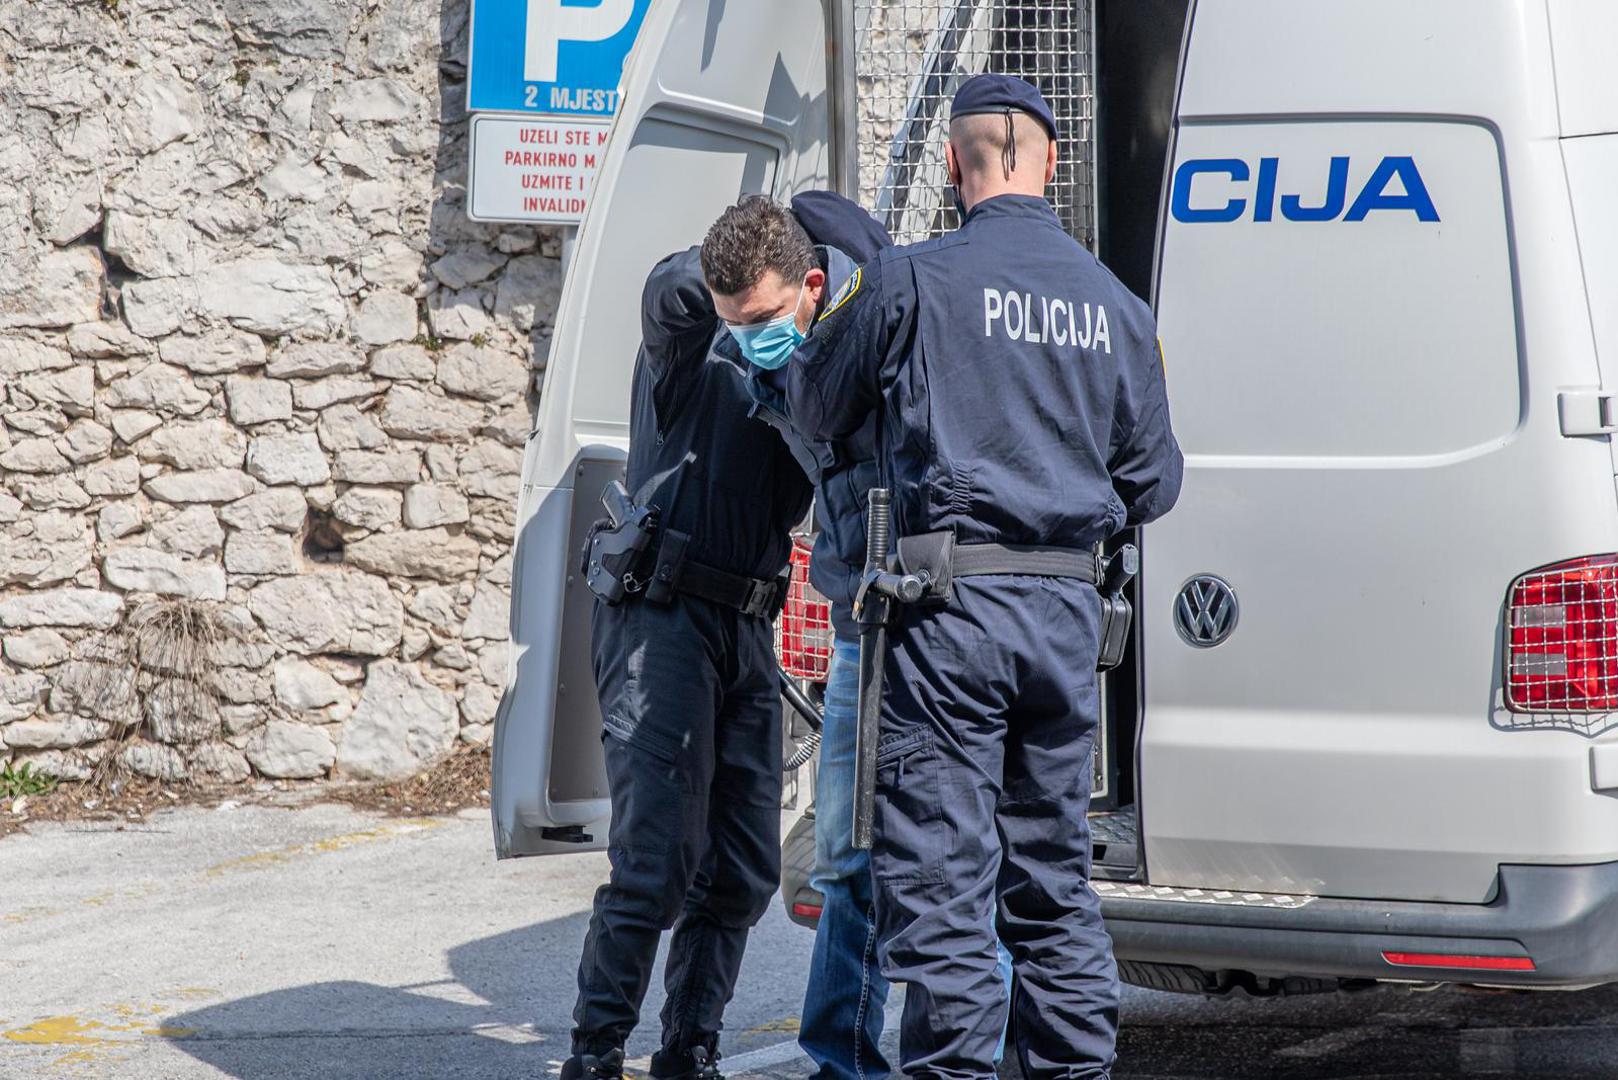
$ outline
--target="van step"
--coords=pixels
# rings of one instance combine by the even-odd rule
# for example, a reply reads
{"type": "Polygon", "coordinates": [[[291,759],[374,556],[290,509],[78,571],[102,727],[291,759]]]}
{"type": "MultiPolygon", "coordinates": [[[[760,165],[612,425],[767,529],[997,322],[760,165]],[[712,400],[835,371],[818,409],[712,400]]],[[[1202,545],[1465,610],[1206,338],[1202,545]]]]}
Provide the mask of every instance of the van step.
{"type": "Polygon", "coordinates": [[[1169,887],[1117,881],[1096,880],[1092,885],[1101,899],[1141,900],[1284,909],[1302,908],[1314,902],[1318,897],[1304,895],[1278,894],[1169,887]]]}
{"type": "Polygon", "coordinates": [[[1098,878],[1127,879],[1134,877],[1138,867],[1137,818],[1134,807],[1114,811],[1089,814],[1088,823],[1091,831],[1093,871],[1098,878]]]}

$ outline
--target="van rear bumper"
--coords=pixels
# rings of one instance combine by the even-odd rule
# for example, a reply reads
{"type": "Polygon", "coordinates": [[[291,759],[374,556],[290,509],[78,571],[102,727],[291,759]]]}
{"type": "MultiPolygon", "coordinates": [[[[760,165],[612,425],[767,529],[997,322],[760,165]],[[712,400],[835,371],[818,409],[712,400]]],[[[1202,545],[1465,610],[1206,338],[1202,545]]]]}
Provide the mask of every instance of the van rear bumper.
{"type": "Polygon", "coordinates": [[[1098,885],[1107,928],[1119,960],[1194,967],[1206,972],[1241,971],[1261,976],[1456,982],[1521,987],[1573,987],[1618,981],[1618,863],[1578,866],[1501,866],[1494,900],[1478,905],[1313,898],[1260,897],[1211,899],[1205,893],[1098,885]],[[1533,970],[1480,970],[1440,965],[1395,965],[1383,953],[1426,954],[1531,959],[1533,970]]]}

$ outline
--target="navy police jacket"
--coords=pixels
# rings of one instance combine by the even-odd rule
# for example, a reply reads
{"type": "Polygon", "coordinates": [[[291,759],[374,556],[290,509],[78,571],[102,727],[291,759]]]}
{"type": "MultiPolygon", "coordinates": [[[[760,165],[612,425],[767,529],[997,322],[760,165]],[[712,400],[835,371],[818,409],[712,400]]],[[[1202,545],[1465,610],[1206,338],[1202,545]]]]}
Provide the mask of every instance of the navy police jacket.
{"type": "Polygon", "coordinates": [[[787,564],[791,529],[806,515],[811,493],[809,481],[776,430],[750,414],[752,399],[746,384],[746,364],[716,313],[701,272],[698,247],[661,260],[647,279],[642,298],[642,343],[633,374],[630,437],[626,484],[637,505],[658,507],[661,530],[688,534],[685,558],[728,572],[758,578],[775,578],[787,564]]]}
{"type": "Polygon", "coordinates": [[[1151,311],[1064,230],[1045,199],[1007,194],[975,205],[960,229],[943,238],[884,250],[828,300],[808,341],[788,366],[787,399],[793,422],[806,437],[819,440],[845,439],[877,414],[881,457],[894,501],[897,535],[952,529],[959,541],[1082,547],[1164,514],[1178,498],[1184,462],[1170,426],[1161,358],[1151,311]]]}
{"type": "MultiPolygon", "coordinates": [[[[852,616],[852,603],[864,569],[866,542],[865,510],[868,490],[878,484],[875,437],[876,416],[871,416],[847,437],[831,440],[809,440],[801,436],[788,420],[786,399],[788,368],[767,371],[753,366],[748,381],[760,417],[778,428],[814,484],[816,534],[810,568],[810,581],[831,603],[831,619],[837,636],[846,639],[858,638],[859,629],[852,616]]],[[[859,270],[854,260],[836,248],[820,247],[816,251],[828,276],[823,297],[833,296],[859,270]]]]}

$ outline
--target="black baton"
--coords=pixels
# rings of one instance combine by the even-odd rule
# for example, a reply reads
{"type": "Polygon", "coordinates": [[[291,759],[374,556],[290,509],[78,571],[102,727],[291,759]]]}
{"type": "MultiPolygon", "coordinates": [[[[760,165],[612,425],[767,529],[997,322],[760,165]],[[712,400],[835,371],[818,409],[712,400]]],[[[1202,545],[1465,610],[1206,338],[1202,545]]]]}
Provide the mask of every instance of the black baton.
{"type": "Polygon", "coordinates": [[[856,614],[861,624],[859,660],[858,711],[855,753],[855,781],[853,815],[853,847],[867,851],[872,847],[877,753],[885,660],[889,598],[868,585],[875,577],[884,573],[891,539],[891,494],[886,488],[872,488],[868,495],[866,587],[862,588],[856,614]]]}

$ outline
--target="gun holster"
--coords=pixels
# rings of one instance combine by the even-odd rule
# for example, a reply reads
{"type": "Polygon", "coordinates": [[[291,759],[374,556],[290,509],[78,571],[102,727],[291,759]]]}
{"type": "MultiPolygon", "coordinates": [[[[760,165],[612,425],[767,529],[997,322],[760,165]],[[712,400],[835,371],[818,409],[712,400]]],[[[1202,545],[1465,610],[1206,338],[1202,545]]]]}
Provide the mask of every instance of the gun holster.
{"type": "Polygon", "coordinates": [[[1125,587],[1138,571],[1139,563],[1138,549],[1127,543],[1111,556],[1102,560],[1100,579],[1098,586],[1101,601],[1100,648],[1098,656],[1097,670],[1104,671],[1115,668],[1121,664],[1130,636],[1133,613],[1132,606],[1124,594],[1125,587]]]}
{"type": "Polygon", "coordinates": [[[898,538],[896,550],[889,558],[890,571],[902,575],[914,575],[925,578],[926,586],[918,605],[925,607],[944,607],[951,601],[956,537],[952,529],[898,538]]]}
{"type": "Polygon", "coordinates": [[[588,533],[583,553],[582,569],[587,585],[595,595],[610,606],[618,605],[630,594],[639,592],[646,587],[646,579],[639,573],[646,553],[657,531],[657,509],[633,506],[620,482],[614,481],[603,492],[602,500],[610,516],[595,522],[588,533]]]}

